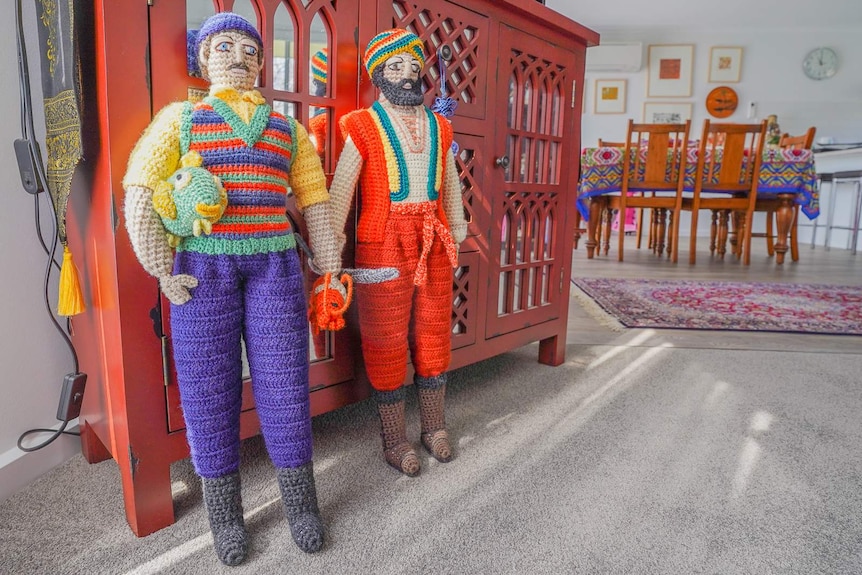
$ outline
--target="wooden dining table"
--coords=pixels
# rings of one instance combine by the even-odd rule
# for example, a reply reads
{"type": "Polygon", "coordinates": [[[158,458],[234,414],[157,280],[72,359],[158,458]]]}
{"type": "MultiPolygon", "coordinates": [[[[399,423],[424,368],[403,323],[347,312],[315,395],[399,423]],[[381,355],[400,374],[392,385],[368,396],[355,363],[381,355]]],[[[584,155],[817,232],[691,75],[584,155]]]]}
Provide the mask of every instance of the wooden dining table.
{"type": "MultiPolygon", "coordinates": [[[[777,230],[775,245],[776,263],[781,264],[788,249],[788,236],[795,214],[794,205],[799,205],[801,212],[811,220],[819,216],[819,193],[813,153],[809,150],[777,149],[764,149],[757,187],[758,198],[778,199],[779,206],[776,212],[777,230]]],[[[604,203],[591,200],[621,192],[625,148],[615,147],[589,147],[581,150],[577,205],[582,218],[588,222],[588,238],[586,244],[589,259],[593,256],[596,245],[595,233],[604,203]]],[[[699,147],[693,143],[687,150],[684,190],[689,193],[693,192],[698,160],[699,147]]],[[[714,148],[720,154],[721,148],[714,148]]]]}

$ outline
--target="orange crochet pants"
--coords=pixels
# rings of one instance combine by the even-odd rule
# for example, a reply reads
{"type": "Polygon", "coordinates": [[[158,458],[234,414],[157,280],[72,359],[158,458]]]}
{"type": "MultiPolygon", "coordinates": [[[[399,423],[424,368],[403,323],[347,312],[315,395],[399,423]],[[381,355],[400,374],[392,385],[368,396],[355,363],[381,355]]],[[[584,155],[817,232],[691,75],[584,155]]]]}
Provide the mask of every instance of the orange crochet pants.
{"type": "Polygon", "coordinates": [[[396,267],[399,271],[399,278],[376,284],[355,284],[356,302],[358,306],[361,342],[366,369],[372,387],[379,391],[390,391],[400,388],[406,377],[408,353],[408,346],[415,372],[422,377],[433,377],[447,370],[450,362],[451,320],[453,273],[453,245],[450,238],[442,238],[435,232],[427,258],[427,273],[421,285],[414,285],[414,277],[423,247],[423,230],[428,226],[428,216],[420,213],[409,214],[391,212],[387,220],[384,241],[380,243],[356,243],[356,266],[363,268],[396,267]]]}

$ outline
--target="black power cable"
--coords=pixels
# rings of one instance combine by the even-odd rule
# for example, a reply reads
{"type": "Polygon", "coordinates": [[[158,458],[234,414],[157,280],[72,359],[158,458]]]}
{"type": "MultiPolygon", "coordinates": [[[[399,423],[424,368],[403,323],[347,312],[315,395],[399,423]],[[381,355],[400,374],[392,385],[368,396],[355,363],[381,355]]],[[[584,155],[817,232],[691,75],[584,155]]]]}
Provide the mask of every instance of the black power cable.
{"type": "MultiPolygon", "coordinates": [[[[41,155],[35,140],[35,131],[33,123],[32,104],[29,81],[28,64],[24,34],[22,0],[16,1],[17,47],[20,88],[19,95],[20,99],[22,139],[27,142],[34,169],[34,176],[37,180],[37,191],[34,195],[35,215],[35,225],[40,244],[48,257],[44,280],[44,303],[51,321],[63,339],[71,354],[74,367],[74,373],[78,373],[79,367],[78,356],[69,336],[57,320],[50,305],[49,288],[52,270],[61,268],[55,257],[56,250],[58,243],[57,214],[55,205],[49,194],[48,201],[53,215],[52,234],[50,248],[44,238],[40,214],[41,210],[39,202],[40,192],[47,188],[44,184],[47,180],[41,160],[41,155]]],[[[58,429],[37,428],[26,431],[19,436],[17,443],[18,448],[26,452],[32,452],[44,448],[63,434],[79,436],[77,432],[66,431],[69,421],[64,420],[58,429]],[[36,433],[48,433],[53,434],[41,443],[31,446],[23,446],[25,438],[36,433]]]]}

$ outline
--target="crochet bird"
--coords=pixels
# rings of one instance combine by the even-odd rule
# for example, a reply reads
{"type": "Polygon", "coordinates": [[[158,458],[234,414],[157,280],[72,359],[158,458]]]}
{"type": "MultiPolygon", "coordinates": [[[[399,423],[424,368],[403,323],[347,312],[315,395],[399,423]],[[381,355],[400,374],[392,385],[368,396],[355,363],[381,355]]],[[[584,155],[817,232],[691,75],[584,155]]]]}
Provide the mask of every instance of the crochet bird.
{"type": "Polygon", "coordinates": [[[219,178],[202,167],[202,159],[199,153],[192,151],[182,156],[181,167],[166,180],[162,181],[153,193],[153,207],[160,217],[167,233],[169,246],[176,248],[183,237],[209,235],[212,231],[212,224],[219,220],[223,214],[227,205],[227,194],[219,178]]]}

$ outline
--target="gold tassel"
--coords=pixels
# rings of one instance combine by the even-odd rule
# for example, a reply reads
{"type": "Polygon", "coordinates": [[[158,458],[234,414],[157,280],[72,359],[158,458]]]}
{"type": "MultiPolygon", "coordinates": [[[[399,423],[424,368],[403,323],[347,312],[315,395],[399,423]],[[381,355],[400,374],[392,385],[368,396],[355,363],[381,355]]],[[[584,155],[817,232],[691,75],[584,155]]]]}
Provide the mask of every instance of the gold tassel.
{"type": "Polygon", "coordinates": [[[82,291],[80,286],[77,267],[75,265],[70,251],[68,246],[64,246],[63,260],[60,272],[59,291],[58,314],[62,316],[73,316],[82,313],[85,309],[82,291]]]}

